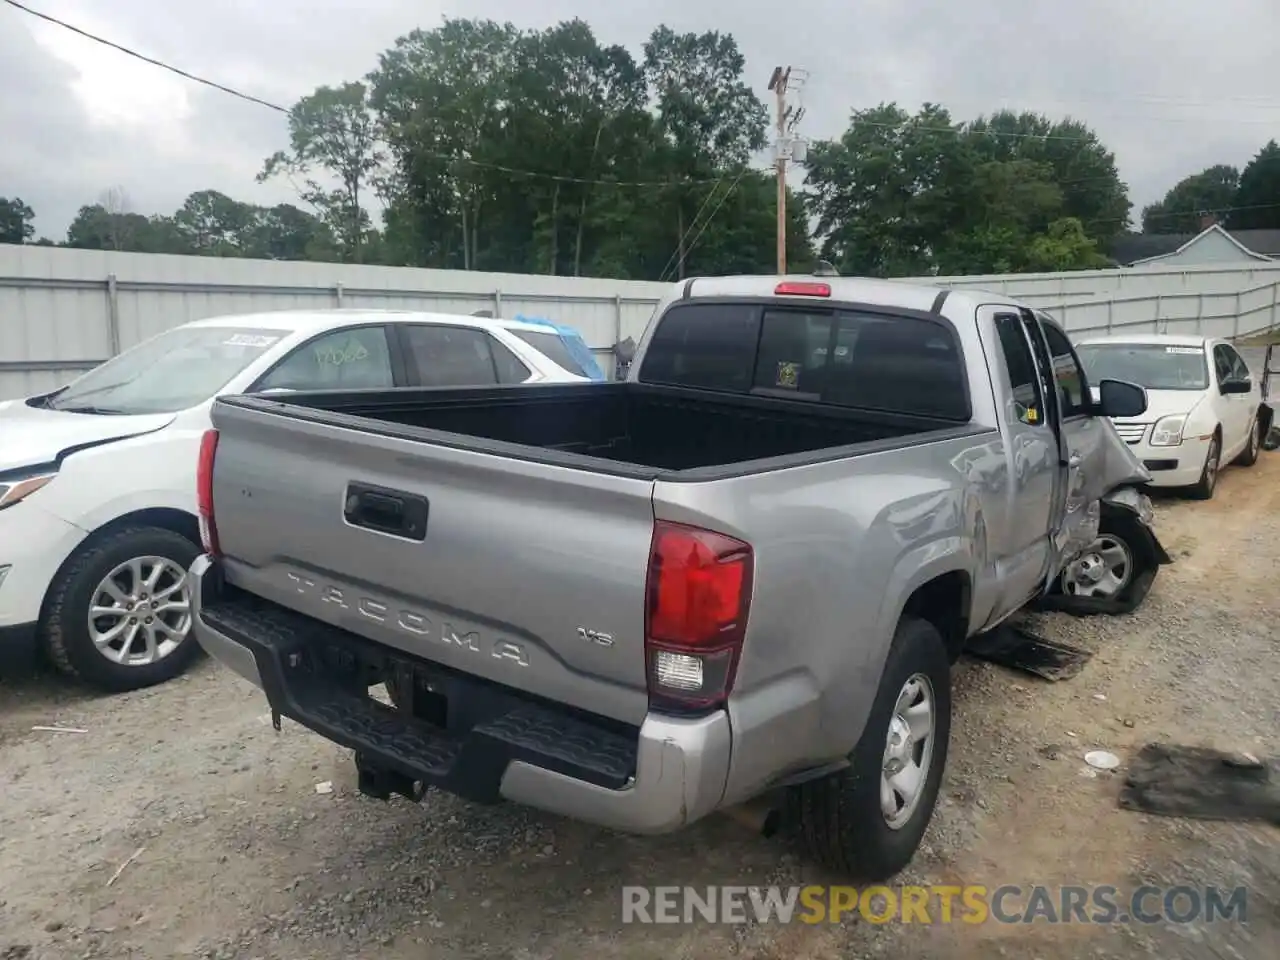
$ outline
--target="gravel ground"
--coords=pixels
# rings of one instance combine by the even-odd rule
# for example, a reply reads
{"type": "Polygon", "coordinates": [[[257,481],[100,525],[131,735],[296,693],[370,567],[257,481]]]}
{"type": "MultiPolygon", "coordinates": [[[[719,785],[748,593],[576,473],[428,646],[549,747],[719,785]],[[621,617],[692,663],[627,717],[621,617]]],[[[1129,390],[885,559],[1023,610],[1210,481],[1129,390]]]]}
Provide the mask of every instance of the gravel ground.
{"type": "Polygon", "coordinates": [[[620,926],[620,886],[839,882],[803,861],[785,840],[763,840],[722,816],[665,839],[628,838],[511,806],[479,807],[433,792],[420,807],[398,800],[385,805],[357,796],[347,755],[295,725],[273,732],[258,692],[207,661],[182,680],[144,693],[99,699],[50,681],[0,684],[0,960],[76,957],[153,958],[503,958],[533,960],[566,957],[684,960],[728,956],[759,960],[880,957],[1029,958],[1137,957],[1258,960],[1280,956],[1280,847],[1274,827],[1150,818],[1117,808],[1118,775],[1090,776],[1081,756],[1097,746],[1127,757],[1153,738],[1272,754],[1280,715],[1272,585],[1280,548],[1280,456],[1269,455],[1251,470],[1228,470],[1212,503],[1158,502],[1158,531],[1177,563],[1163,571],[1145,608],[1126,618],[1038,617],[1037,630],[1096,651],[1083,675],[1055,685],[967,659],[956,669],[957,710],[949,769],[931,832],[903,883],[1170,885],[1249,887],[1248,924],[1130,926],[898,924],[620,926]],[[85,733],[35,732],[32,725],[67,725],[85,733]]]}

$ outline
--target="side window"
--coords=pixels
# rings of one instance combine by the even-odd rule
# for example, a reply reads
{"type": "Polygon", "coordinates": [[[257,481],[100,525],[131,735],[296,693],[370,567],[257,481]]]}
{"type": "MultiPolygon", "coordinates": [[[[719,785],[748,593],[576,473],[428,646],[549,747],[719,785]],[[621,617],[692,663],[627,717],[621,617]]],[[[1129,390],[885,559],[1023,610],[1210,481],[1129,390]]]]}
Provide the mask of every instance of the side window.
{"type": "Polygon", "coordinates": [[[1089,407],[1086,378],[1067,337],[1056,325],[1041,321],[1051,356],[1054,377],[1061,400],[1063,419],[1086,414],[1089,407]]]}
{"type": "Polygon", "coordinates": [[[1012,390],[1016,415],[1021,422],[1029,425],[1042,426],[1047,422],[1042,407],[1040,390],[1037,383],[1038,377],[1032,353],[1020,317],[1012,314],[1000,314],[994,320],[1012,390]]]}
{"type": "Polygon", "coordinates": [[[1246,363],[1238,352],[1232,346],[1224,346],[1223,348],[1226,352],[1230,362],[1231,370],[1231,374],[1234,379],[1245,380],[1250,378],[1250,373],[1246,363]]]}
{"type": "Polygon", "coordinates": [[[581,364],[574,358],[559,335],[554,332],[531,331],[512,329],[508,332],[523,341],[569,373],[580,376],[588,375],[581,364]]]}
{"type": "Polygon", "coordinates": [[[970,416],[963,359],[952,332],[944,324],[919,318],[847,311],[811,314],[801,310],[766,310],[763,315],[758,359],[755,368],[754,387],[774,392],[791,390],[807,399],[832,404],[965,422],[970,416]]]}
{"type": "Polygon", "coordinates": [[[385,327],[377,326],[335,331],[298,347],[277,364],[259,383],[257,390],[280,389],[299,390],[389,388],[395,385],[385,327]]]}
{"type": "Polygon", "coordinates": [[[759,331],[759,310],[752,305],[707,303],[674,306],[663,315],[646,349],[639,375],[640,381],[720,391],[746,392],[750,389],[759,331]]]}
{"type": "Polygon", "coordinates": [[[472,328],[443,325],[413,324],[402,327],[408,362],[416,374],[419,385],[431,387],[493,385],[499,383],[498,375],[490,350],[490,337],[483,331],[472,328]]]}
{"type": "Polygon", "coordinates": [[[1213,352],[1215,371],[1218,385],[1220,386],[1232,377],[1232,362],[1226,346],[1218,343],[1214,348],[1213,352]]]}
{"type": "Polygon", "coordinates": [[[511,350],[491,336],[487,334],[488,339],[500,384],[516,384],[523,383],[531,377],[532,373],[528,368],[511,350]]]}

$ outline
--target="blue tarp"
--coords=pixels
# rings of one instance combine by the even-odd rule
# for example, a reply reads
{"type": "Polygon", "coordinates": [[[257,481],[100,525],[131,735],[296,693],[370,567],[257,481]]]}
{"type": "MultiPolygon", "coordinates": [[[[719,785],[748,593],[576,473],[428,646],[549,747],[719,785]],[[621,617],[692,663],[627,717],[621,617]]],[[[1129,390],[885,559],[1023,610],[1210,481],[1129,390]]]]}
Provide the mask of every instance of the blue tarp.
{"type": "Polygon", "coordinates": [[[586,376],[595,381],[605,381],[606,377],[587,344],[580,334],[572,327],[556,323],[546,318],[517,315],[514,319],[521,322],[548,327],[557,334],[573,359],[579,363],[586,376]]]}

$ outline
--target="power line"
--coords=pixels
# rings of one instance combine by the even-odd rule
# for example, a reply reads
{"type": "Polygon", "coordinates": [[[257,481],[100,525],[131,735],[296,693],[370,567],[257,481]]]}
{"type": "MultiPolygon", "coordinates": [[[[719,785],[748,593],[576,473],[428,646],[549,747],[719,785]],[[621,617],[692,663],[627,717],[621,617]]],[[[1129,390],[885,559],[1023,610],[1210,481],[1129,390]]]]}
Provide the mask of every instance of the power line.
{"type": "Polygon", "coordinates": [[[91,33],[83,29],[44,13],[33,9],[15,0],[3,0],[3,2],[20,11],[52,24],[70,31],[85,38],[177,75],[193,82],[207,86],[243,100],[277,111],[288,114],[288,110],[275,104],[208,79],[196,75],[91,33]]]}
{"type": "MultiPolygon", "coordinates": [[[[71,32],[91,41],[190,81],[287,116],[291,115],[291,109],[198,75],[105,38],[53,16],[34,9],[17,0],[0,0],[14,9],[71,32]]],[[[665,188],[717,184],[723,181],[723,177],[678,180],[634,181],[584,178],[553,174],[511,167],[506,165],[436,153],[418,153],[423,157],[503,173],[515,177],[589,186],[639,188],[665,188]]],[[[1036,140],[1067,142],[1100,142],[1096,135],[1085,137],[987,129],[962,129],[969,124],[953,126],[915,126],[911,129],[923,132],[957,135],[982,135],[1005,139],[1036,140]]],[[[850,127],[859,125],[899,130],[903,124],[854,117],[850,119],[850,127]]],[[[1061,181],[1061,185],[1107,180],[1110,176],[1061,181]]],[[[1280,159],[1278,158],[1262,158],[1263,162],[1280,159]]]]}
{"type": "Polygon", "coordinates": [[[664,282],[667,272],[675,265],[678,270],[683,261],[682,252],[687,258],[687,252],[683,246],[701,218],[703,213],[716,193],[724,178],[715,183],[698,209],[695,216],[681,236],[659,275],[658,282],[664,282]]]}
{"type": "MultiPolygon", "coordinates": [[[[144,54],[52,16],[33,9],[16,0],[0,0],[11,7],[92,41],[196,83],[206,86],[242,100],[290,116],[291,109],[200,76],[144,54]]],[[[701,185],[719,183],[723,178],[716,178],[652,181],[628,181],[584,178],[552,174],[516,168],[505,165],[441,154],[419,152],[419,156],[486,169],[526,178],[582,185],[645,188],[669,188],[675,186],[701,185]]]]}
{"type": "Polygon", "coordinates": [[[704,222],[698,233],[694,236],[685,252],[687,257],[695,248],[701,236],[729,197],[734,191],[747,172],[749,168],[743,167],[733,182],[704,222]]]}
{"type": "MultiPolygon", "coordinates": [[[[1280,202],[1212,208],[1211,212],[1217,215],[1227,214],[1235,212],[1280,208],[1280,202]]],[[[1206,211],[1203,207],[1194,209],[1163,211],[1153,215],[1152,219],[1166,219],[1184,216],[1196,216],[1206,211]]],[[[1129,221],[1130,217],[1112,217],[1108,218],[1094,218],[1085,222],[1088,224],[1111,223],[1129,221]]]]}

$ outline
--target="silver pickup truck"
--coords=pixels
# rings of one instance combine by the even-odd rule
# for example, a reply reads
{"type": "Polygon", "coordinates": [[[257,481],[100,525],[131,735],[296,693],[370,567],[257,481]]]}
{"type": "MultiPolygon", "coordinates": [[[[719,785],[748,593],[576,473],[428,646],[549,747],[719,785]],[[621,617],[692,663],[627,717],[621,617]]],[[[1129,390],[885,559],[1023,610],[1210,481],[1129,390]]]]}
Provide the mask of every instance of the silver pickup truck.
{"type": "MultiPolygon", "coordinates": [[[[218,399],[201,451],[198,492],[206,553],[193,566],[196,635],[207,652],[263,689],[273,710],[354,751],[363,792],[419,798],[430,785],[482,802],[506,799],[630,833],[664,833],[765,794],[787,794],[816,857],[856,877],[887,878],[909,862],[931,817],[947,754],[951,716],[950,667],[967,641],[1058,586],[1098,534],[1110,490],[1148,478],[1105,417],[1140,415],[1147,401],[1142,388],[1112,380],[1090,386],[1061,328],[1005,296],[860,279],[744,277],[688,280],[658,305],[625,382],[538,387],[336,392],[218,399]]],[[[1116,508],[1143,513],[1134,491],[1121,489],[1116,508]]]]}

